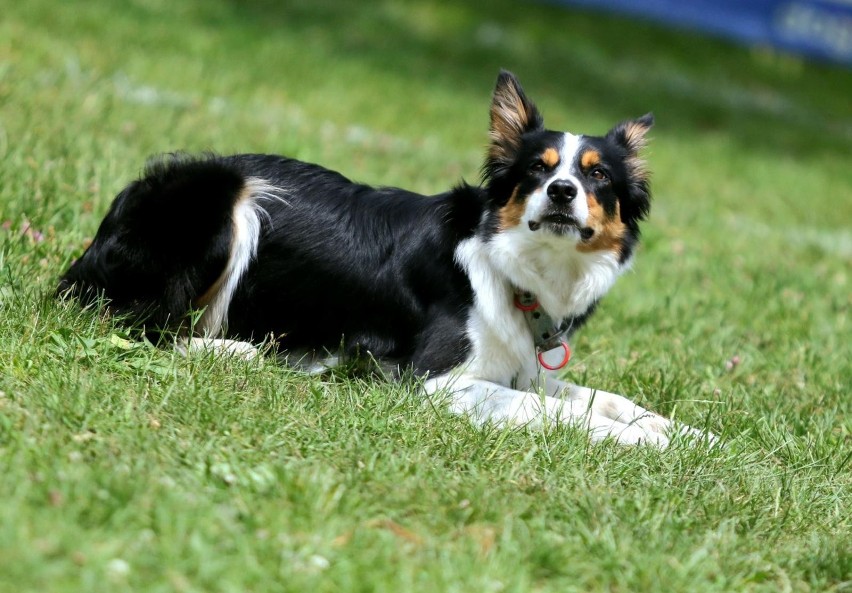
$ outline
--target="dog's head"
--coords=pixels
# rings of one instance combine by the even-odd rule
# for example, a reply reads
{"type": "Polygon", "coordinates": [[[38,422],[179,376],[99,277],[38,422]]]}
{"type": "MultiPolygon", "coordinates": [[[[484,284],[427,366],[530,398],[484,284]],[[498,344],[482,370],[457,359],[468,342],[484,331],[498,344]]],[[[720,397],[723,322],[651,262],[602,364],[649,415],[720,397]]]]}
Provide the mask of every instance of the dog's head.
{"type": "Polygon", "coordinates": [[[527,98],[515,77],[504,70],[498,79],[491,107],[491,141],[483,172],[489,196],[489,233],[539,234],[548,244],[556,236],[565,241],[565,246],[580,252],[611,251],[623,262],[629,258],[639,235],[638,222],[648,214],[650,203],[648,173],[639,153],[646,143],[645,135],[653,124],[652,114],[618,124],[601,138],[546,130],[537,107],[527,98]]]}

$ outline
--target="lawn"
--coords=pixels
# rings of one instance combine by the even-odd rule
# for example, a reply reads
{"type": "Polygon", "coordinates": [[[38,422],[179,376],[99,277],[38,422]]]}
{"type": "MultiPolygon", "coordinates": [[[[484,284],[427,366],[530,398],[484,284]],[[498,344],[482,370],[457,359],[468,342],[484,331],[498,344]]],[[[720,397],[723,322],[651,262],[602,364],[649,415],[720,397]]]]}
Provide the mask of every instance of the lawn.
{"type": "Polygon", "coordinates": [[[581,592],[852,591],[852,265],[852,75],[849,71],[598,14],[509,0],[388,2],[220,0],[95,0],[76,2],[0,0],[0,486],[0,592],[501,591],[581,592]],[[340,376],[304,377],[265,358],[249,362],[177,354],[129,339],[121,322],[50,299],[57,276],[82,251],[116,192],[139,172],[148,154],[172,150],[277,152],[321,163],[358,180],[436,193],[463,179],[476,182],[487,136],[488,102],[499,67],[514,70],[552,128],[600,134],[618,120],[653,111],[658,118],[648,156],[654,176],[654,205],[634,271],[622,278],[573,345],[575,355],[566,375],[577,382],[632,395],[646,406],[722,435],[725,448],[622,448],[609,443],[592,446],[578,430],[480,430],[421,399],[414,385],[340,376]]]}

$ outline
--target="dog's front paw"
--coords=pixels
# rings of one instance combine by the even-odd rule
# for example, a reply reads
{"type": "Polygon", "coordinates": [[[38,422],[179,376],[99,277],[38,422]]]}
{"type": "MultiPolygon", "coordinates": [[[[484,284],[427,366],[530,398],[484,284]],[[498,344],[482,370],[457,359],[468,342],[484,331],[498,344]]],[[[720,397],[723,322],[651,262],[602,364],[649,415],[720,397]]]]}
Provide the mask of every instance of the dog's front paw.
{"type": "Polygon", "coordinates": [[[634,420],[632,424],[639,426],[645,431],[649,433],[665,435],[669,439],[676,439],[681,440],[691,445],[698,445],[704,443],[714,446],[719,445],[719,440],[717,436],[708,431],[695,428],[679,422],[670,420],[664,417],[649,412],[634,420]]]}
{"type": "Polygon", "coordinates": [[[663,449],[669,445],[669,438],[662,432],[656,432],[651,430],[647,430],[637,424],[626,425],[621,423],[614,423],[607,427],[600,426],[590,429],[590,435],[593,441],[602,441],[613,438],[615,442],[621,445],[651,445],[663,449]]]}
{"type": "Polygon", "coordinates": [[[669,437],[662,431],[649,430],[641,426],[636,425],[632,425],[617,435],[617,442],[626,445],[651,445],[663,449],[668,447],[670,442],[669,437]]]}
{"type": "Polygon", "coordinates": [[[637,426],[646,432],[650,433],[668,435],[672,428],[673,424],[671,420],[657,414],[650,412],[646,412],[628,423],[637,426]]]}

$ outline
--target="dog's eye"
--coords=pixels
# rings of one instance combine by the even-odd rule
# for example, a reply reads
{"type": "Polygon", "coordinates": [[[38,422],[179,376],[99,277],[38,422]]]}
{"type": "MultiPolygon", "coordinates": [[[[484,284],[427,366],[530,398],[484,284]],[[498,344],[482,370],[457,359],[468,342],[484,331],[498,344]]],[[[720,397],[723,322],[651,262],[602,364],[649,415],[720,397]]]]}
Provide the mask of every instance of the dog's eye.
{"type": "Polygon", "coordinates": [[[596,180],[601,181],[608,180],[608,175],[603,169],[599,168],[595,168],[590,171],[589,176],[596,180]]]}
{"type": "Polygon", "coordinates": [[[540,173],[546,172],[550,169],[544,161],[540,160],[536,160],[531,164],[530,169],[531,172],[540,173]]]}

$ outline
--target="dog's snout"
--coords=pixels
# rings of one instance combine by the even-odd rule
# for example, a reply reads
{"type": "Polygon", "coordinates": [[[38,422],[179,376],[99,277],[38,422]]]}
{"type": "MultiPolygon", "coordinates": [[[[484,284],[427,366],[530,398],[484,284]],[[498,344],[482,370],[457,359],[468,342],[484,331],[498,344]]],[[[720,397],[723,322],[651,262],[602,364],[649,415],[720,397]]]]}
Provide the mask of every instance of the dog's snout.
{"type": "Polygon", "coordinates": [[[555,180],[547,187],[547,195],[554,203],[561,204],[568,204],[577,196],[578,192],[576,185],[568,180],[555,180]]]}

